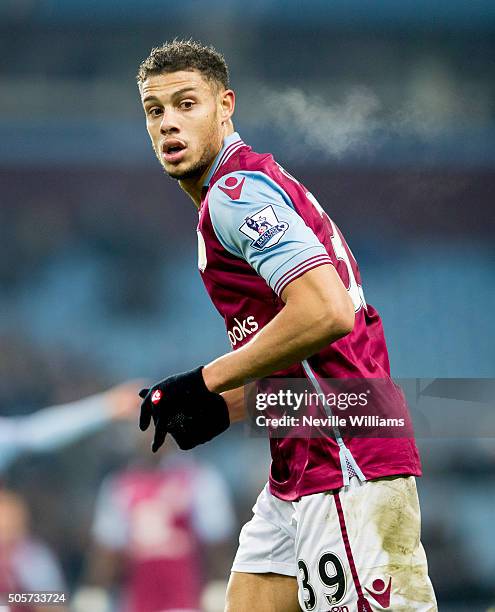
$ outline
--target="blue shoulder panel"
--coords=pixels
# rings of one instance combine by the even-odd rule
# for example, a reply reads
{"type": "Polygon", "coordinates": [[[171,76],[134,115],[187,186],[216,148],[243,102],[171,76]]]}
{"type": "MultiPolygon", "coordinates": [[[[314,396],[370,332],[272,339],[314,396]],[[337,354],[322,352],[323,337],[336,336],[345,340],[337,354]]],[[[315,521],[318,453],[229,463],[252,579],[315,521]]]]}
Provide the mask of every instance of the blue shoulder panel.
{"type": "Polygon", "coordinates": [[[255,270],[275,291],[281,278],[307,260],[320,255],[328,256],[326,250],[314,233],[295,210],[291,200],[282,187],[261,171],[236,171],[222,177],[212,188],[208,197],[210,215],[215,233],[223,247],[232,254],[246,260],[255,270]]]}

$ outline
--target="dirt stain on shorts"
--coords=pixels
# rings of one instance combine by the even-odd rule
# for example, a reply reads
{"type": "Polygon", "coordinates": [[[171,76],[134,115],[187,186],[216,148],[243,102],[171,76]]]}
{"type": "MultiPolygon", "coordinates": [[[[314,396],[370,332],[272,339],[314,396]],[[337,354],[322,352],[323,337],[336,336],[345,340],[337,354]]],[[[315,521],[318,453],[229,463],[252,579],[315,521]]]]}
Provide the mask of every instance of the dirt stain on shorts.
{"type": "MultiPolygon", "coordinates": [[[[426,556],[420,541],[420,511],[415,482],[413,477],[393,477],[377,481],[379,496],[372,505],[371,517],[382,543],[383,551],[387,553],[389,558],[388,564],[381,566],[379,571],[392,576],[392,594],[408,602],[422,603],[421,610],[436,611],[435,597],[428,575],[426,556]],[[423,607],[430,602],[431,607],[423,607]]],[[[415,609],[408,605],[392,606],[394,611],[415,609]]]]}

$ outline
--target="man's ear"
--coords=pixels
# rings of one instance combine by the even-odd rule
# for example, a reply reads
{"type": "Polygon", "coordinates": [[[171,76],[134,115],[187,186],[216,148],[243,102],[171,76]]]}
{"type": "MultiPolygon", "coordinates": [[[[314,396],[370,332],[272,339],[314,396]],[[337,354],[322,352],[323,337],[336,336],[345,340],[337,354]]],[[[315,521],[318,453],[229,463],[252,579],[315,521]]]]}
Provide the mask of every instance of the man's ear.
{"type": "Polygon", "coordinates": [[[235,93],[232,89],[227,89],[220,93],[221,99],[220,98],[221,113],[222,123],[227,122],[232,116],[234,112],[235,106],[235,93]]]}

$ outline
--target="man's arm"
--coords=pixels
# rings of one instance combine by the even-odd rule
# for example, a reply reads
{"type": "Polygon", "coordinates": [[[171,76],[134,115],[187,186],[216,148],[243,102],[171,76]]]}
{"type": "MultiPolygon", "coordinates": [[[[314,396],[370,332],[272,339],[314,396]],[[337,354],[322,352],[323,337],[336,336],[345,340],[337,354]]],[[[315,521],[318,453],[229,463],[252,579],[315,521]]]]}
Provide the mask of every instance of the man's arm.
{"type": "Polygon", "coordinates": [[[203,370],[203,377],[209,390],[219,393],[240,386],[245,380],[260,378],[287,367],[312,355],[328,344],[348,334],[354,327],[354,309],[351,299],[334,267],[327,264],[309,271],[286,287],[281,296],[286,305],[251,341],[236,351],[224,355],[205,366],[203,370]]]}
{"type": "Polygon", "coordinates": [[[152,447],[154,453],[160,447],[168,431],[172,434],[180,447],[186,450],[211,439],[227,429],[232,415],[238,416],[239,397],[234,394],[223,397],[220,393],[227,393],[248,381],[265,377],[303,360],[351,331],[354,324],[354,307],[326,249],[296,210],[287,193],[270,177],[260,172],[237,171],[228,176],[243,181],[242,197],[233,204],[229,196],[217,186],[212,187],[209,198],[209,212],[216,236],[226,251],[248,263],[255,271],[285,303],[283,309],[244,346],[211,362],[207,366],[171,376],[140,392],[143,402],[141,407],[140,428],[145,431],[153,420],[156,432],[152,447]],[[255,245],[254,236],[244,228],[246,219],[258,216],[267,209],[273,222],[278,221],[281,234],[274,244],[255,245]],[[307,271],[298,277],[301,270],[307,271]]]}
{"type": "Polygon", "coordinates": [[[140,429],[145,431],[153,418],[156,429],[151,451],[156,452],[164,442],[167,432],[170,431],[181,449],[186,450],[205,442],[225,431],[233,420],[240,420],[244,414],[243,388],[239,388],[245,381],[264,377],[304,359],[317,352],[325,346],[349,333],[354,326],[354,306],[340,278],[332,265],[325,264],[309,271],[286,286],[281,295],[286,306],[251,341],[236,351],[222,356],[204,367],[170,377],[148,389],[141,390],[140,394],[144,400],[141,406],[140,429]]]}
{"type": "Polygon", "coordinates": [[[127,382],[114,387],[103,393],[65,404],[44,408],[30,415],[0,419],[0,470],[6,468],[11,461],[24,452],[36,452],[53,451],[68,445],[87,435],[97,431],[112,421],[133,419],[139,407],[136,395],[143,382],[136,380],[127,382]]]}

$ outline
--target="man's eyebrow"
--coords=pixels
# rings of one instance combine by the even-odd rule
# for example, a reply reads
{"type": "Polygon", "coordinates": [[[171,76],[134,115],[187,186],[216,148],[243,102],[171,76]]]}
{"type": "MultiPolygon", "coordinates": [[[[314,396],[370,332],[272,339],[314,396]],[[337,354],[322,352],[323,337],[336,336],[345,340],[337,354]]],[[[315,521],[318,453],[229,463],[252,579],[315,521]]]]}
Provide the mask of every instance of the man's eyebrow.
{"type": "MultiPolygon", "coordinates": [[[[190,86],[185,88],[184,88],[177,91],[172,94],[172,98],[174,99],[181,96],[182,95],[187,92],[193,91],[197,88],[190,86]]],[[[156,96],[152,95],[150,95],[145,97],[142,101],[143,105],[144,104],[148,102],[153,101],[159,102],[159,100],[156,96]]]]}
{"type": "Polygon", "coordinates": [[[179,90],[172,95],[172,98],[176,98],[181,96],[185,93],[189,92],[193,92],[197,90],[196,89],[194,86],[189,86],[179,90]]]}
{"type": "Polygon", "coordinates": [[[148,96],[146,96],[142,101],[143,104],[150,101],[158,101],[158,99],[156,96],[150,95],[148,96]]]}

